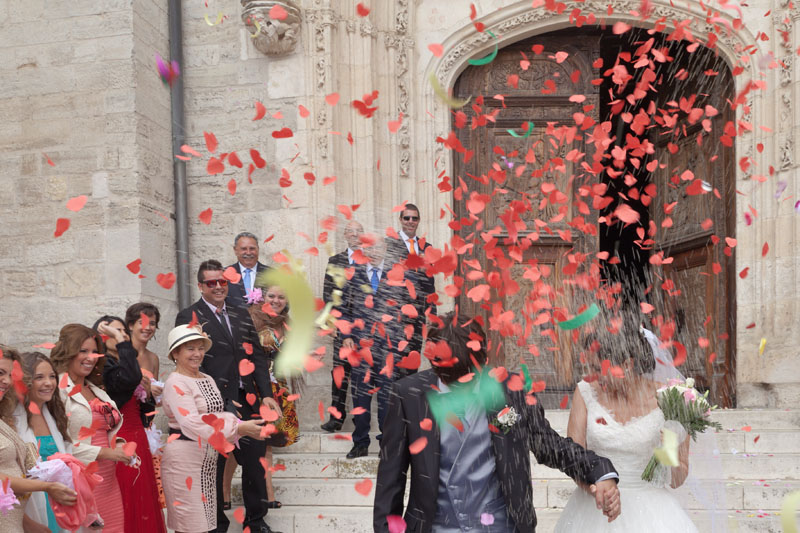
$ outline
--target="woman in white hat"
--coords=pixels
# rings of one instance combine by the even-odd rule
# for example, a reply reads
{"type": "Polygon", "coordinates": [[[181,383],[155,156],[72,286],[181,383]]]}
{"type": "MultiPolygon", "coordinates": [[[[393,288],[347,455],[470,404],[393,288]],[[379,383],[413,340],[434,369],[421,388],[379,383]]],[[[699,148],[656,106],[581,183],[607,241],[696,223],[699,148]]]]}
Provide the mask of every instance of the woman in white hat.
{"type": "Polygon", "coordinates": [[[198,326],[181,325],[174,328],[168,335],[169,358],[175,362],[177,369],[166,379],[162,400],[163,413],[168,417],[170,438],[164,450],[162,462],[162,480],[168,511],[167,527],[181,533],[205,532],[216,528],[216,478],[217,454],[230,452],[239,435],[261,440],[262,420],[241,421],[234,414],[224,411],[223,399],[213,379],[200,371],[201,363],[212,342],[198,326]]]}

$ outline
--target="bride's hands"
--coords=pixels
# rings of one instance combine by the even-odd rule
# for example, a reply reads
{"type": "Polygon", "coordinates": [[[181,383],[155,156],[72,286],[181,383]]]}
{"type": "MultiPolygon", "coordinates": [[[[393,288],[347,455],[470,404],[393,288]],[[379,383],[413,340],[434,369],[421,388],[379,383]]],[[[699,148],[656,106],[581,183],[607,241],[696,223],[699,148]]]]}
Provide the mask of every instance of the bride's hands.
{"type": "Polygon", "coordinates": [[[620,513],[621,507],[620,495],[616,480],[612,479],[608,479],[589,486],[589,491],[595,497],[597,508],[602,511],[604,515],[608,517],[608,522],[615,520],[620,513]]]}

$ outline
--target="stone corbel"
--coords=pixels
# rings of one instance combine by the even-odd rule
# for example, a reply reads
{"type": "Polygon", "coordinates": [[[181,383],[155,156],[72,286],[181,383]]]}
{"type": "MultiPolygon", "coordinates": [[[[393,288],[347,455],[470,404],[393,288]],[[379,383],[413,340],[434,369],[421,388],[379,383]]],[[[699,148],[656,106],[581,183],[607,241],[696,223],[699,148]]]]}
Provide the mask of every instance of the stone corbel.
{"type": "Polygon", "coordinates": [[[290,53],[295,49],[300,31],[301,11],[293,0],[240,0],[243,7],[242,19],[251,35],[255,48],[267,55],[284,55],[290,53]],[[281,7],[286,13],[286,17],[280,20],[275,19],[270,17],[270,11],[277,6],[281,7]]]}

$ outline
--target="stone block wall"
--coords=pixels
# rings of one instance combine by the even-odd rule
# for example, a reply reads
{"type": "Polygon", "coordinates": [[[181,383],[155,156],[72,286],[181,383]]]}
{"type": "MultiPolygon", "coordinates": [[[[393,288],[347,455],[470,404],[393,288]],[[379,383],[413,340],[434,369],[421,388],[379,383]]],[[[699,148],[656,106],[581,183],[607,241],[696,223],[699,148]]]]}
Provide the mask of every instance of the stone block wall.
{"type": "Polygon", "coordinates": [[[0,221],[3,254],[0,258],[0,281],[11,289],[2,296],[2,341],[28,351],[35,344],[54,341],[61,326],[72,321],[91,325],[102,313],[123,314],[128,305],[144,298],[169,311],[173,296],[155,283],[155,274],[174,270],[173,233],[171,215],[172,197],[169,94],[161,85],[155,70],[154,50],[167,56],[167,19],[160,2],[107,0],[70,2],[3,2],[0,6],[0,75],[5,89],[0,94],[2,182],[0,221]],[[66,201],[81,194],[87,196],[86,206],[76,213],[67,210],[66,201]],[[70,229],[55,238],[56,218],[70,218],[70,229]],[[142,258],[142,279],[128,271],[126,263],[142,258]]]}

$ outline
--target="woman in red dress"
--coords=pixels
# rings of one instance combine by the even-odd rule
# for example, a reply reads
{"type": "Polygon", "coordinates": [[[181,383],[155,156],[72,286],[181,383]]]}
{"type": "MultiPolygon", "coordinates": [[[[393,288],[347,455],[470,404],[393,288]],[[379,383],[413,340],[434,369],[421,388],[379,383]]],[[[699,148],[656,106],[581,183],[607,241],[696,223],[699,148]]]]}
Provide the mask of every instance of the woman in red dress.
{"type": "Polygon", "coordinates": [[[125,330],[130,331],[131,337],[139,336],[127,342],[121,332],[118,338],[109,338],[106,343],[108,357],[103,374],[103,381],[107,392],[119,407],[124,419],[117,435],[127,442],[135,442],[140,462],[135,468],[121,463],[117,465],[116,476],[125,506],[125,533],[143,532],[166,533],[163,512],[158,498],[159,492],[153,461],[143,421],[154,409],[154,403],[148,403],[150,396],[143,383],[150,384],[150,377],[144,377],[136,345],[143,329],[150,330],[148,341],[157,326],[159,316],[156,308],[149,304],[133,304],[126,315],[127,323],[133,309],[137,316],[132,324],[121,325],[125,330]],[[142,322],[146,323],[142,329],[142,322]]]}

